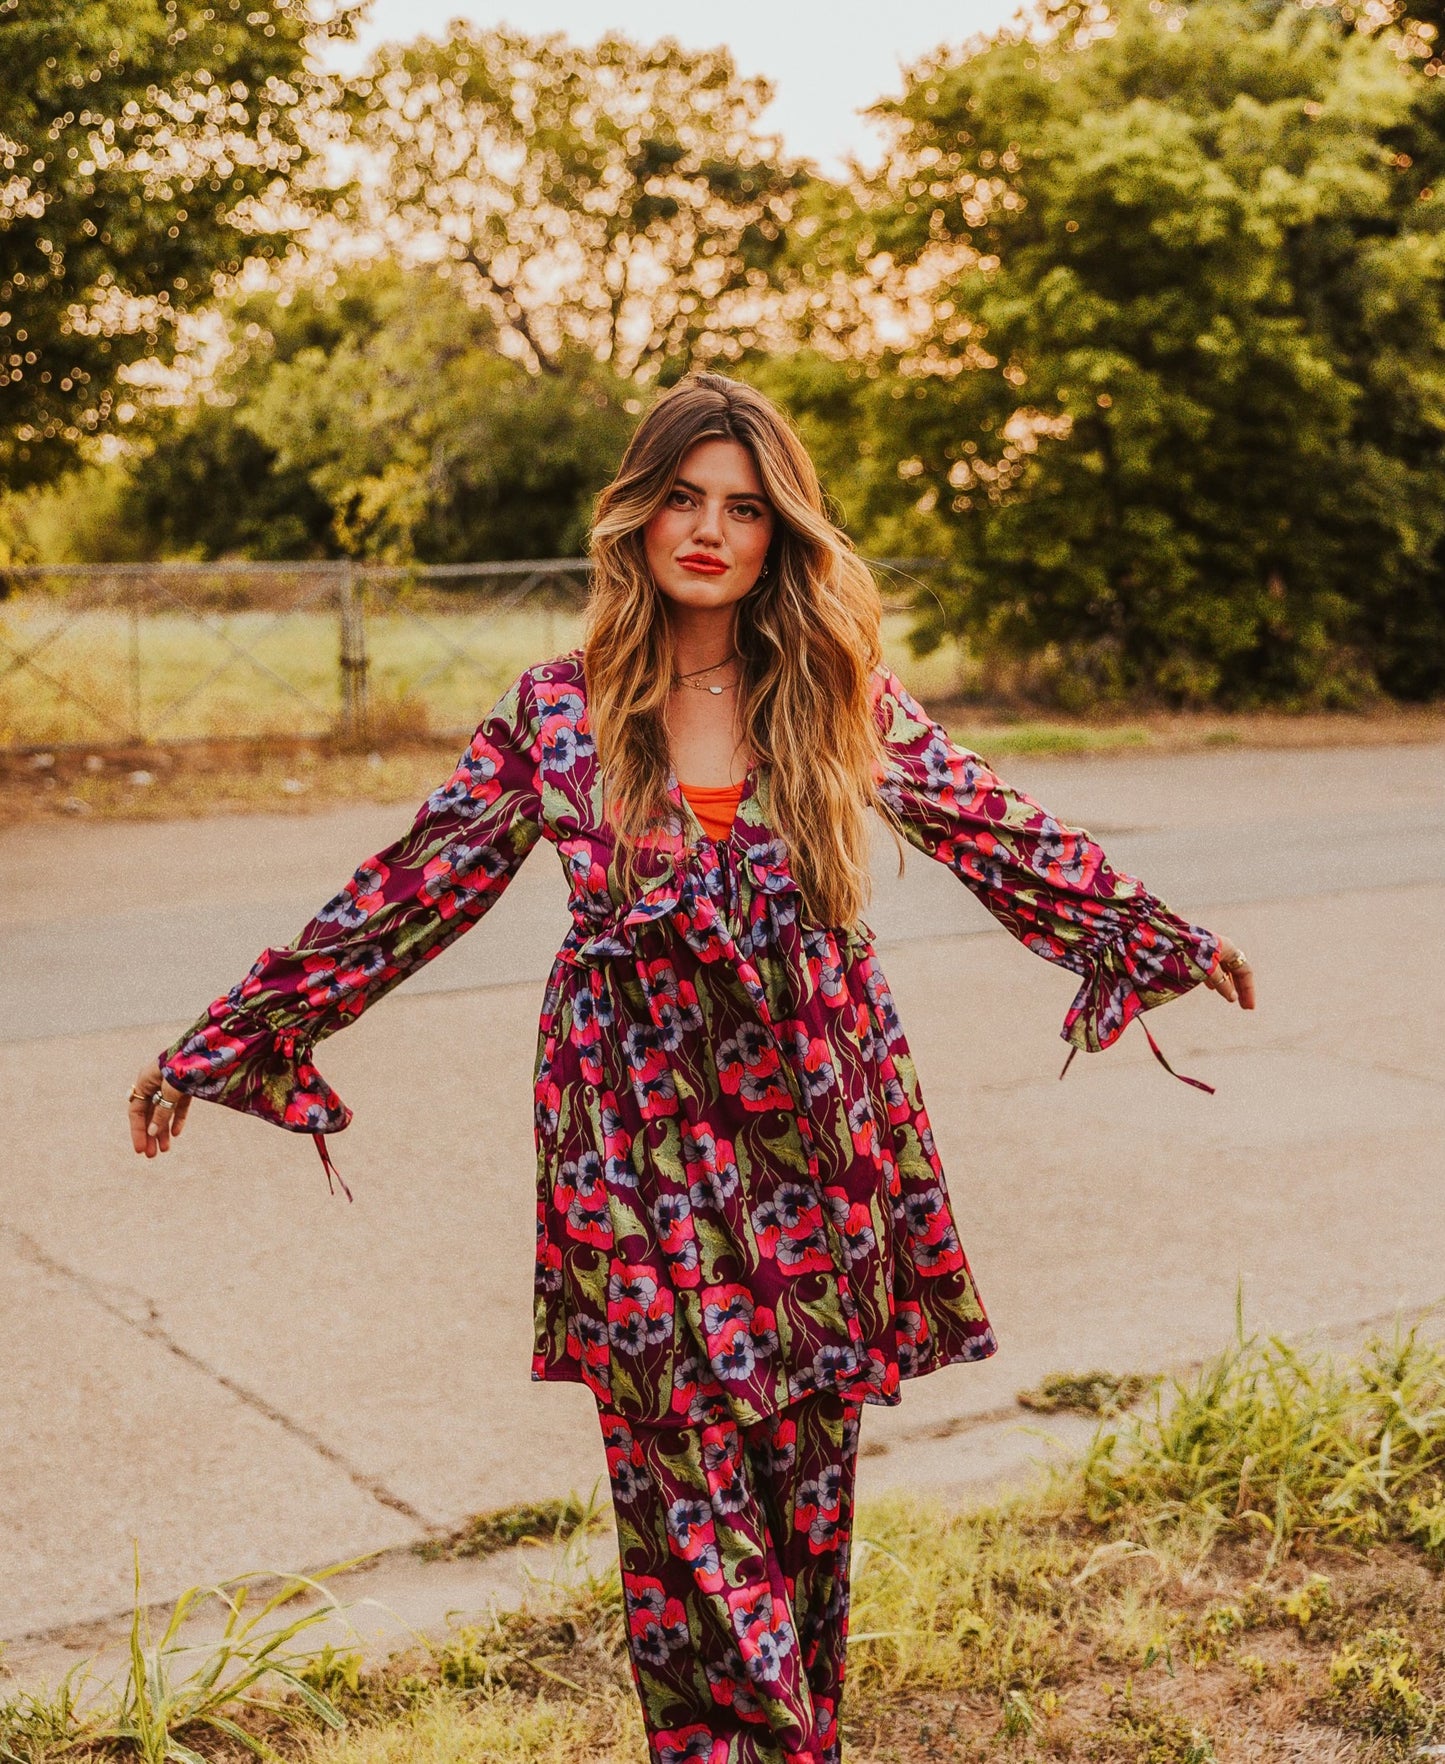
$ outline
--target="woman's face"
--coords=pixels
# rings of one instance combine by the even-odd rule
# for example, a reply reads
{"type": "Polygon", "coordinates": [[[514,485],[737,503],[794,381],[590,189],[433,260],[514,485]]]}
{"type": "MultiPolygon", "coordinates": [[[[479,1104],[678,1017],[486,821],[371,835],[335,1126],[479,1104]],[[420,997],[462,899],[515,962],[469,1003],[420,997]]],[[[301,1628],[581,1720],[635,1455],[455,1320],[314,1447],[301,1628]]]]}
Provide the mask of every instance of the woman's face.
{"type": "Polygon", "coordinates": [[[753,586],[765,560],[776,521],[750,450],[735,440],[716,438],[696,443],[684,456],[663,506],[644,526],[646,564],[660,591],[671,601],[693,608],[725,607],[742,599],[753,586]]]}

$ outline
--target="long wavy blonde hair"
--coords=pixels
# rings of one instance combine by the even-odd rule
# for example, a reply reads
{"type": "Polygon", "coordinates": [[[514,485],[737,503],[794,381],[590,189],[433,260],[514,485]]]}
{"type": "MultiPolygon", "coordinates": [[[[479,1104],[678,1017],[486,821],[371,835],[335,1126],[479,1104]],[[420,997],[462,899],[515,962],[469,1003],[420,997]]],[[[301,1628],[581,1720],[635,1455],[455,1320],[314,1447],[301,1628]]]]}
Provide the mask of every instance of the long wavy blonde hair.
{"type": "Polygon", "coordinates": [[[735,630],[740,666],[738,720],[758,764],[766,769],[772,827],[786,842],[807,919],[832,928],[852,925],[871,896],[868,807],[882,814],[903,857],[896,820],[877,793],[885,749],[873,715],[870,676],[881,659],[881,596],[872,574],[828,512],[817,472],[799,436],[779,408],[755,389],[717,374],[702,371],[684,379],[657,400],[639,423],[613,481],[599,495],[591,531],[592,581],[585,626],[584,665],[591,729],[598,751],[608,816],[616,834],[615,873],[629,894],[638,884],[637,845],[674,813],[666,788],[670,761],[666,709],[676,675],[666,601],[646,565],[643,528],[665,503],[687,451],[703,439],[731,439],[749,449],[775,517],[767,571],[737,605],[735,630]]]}

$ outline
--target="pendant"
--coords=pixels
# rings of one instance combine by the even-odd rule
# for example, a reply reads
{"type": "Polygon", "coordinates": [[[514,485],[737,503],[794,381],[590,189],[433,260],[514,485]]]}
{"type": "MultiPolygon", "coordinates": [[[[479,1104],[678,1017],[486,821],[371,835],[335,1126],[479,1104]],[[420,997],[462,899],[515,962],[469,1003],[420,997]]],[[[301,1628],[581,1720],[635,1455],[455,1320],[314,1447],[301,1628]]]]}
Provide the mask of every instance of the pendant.
{"type": "Polygon", "coordinates": [[[708,687],[709,692],[714,695],[720,695],[724,690],[723,686],[713,685],[708,687]]]}

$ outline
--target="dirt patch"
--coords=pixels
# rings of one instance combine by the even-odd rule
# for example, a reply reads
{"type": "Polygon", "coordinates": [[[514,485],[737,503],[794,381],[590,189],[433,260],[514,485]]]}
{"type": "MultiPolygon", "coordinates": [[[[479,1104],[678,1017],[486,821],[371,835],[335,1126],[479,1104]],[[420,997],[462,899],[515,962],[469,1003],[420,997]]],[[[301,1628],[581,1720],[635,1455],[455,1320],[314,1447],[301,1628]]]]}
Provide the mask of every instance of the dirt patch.
{"type": "MultiPolygon", "coordinates": [[[[118,745],[0,754],[0,825],[50,818],[156,820],[236,813],[305,813],[357,802],[416,805],[449,776],[467,736],[455,734],[386,742],[357,752],[322,742],[279,737],[265,743],[208,740],[166,746],[118,745]]],[[[929,707],[959,742],[990,760],[1015,756],[1076,757],[1250,748],[1324,748],[1445,742],[1445,705],[1320,714],[1154,713],[1117,720],[1064,720],[1000,712],[997,708],[939,701],[929,707]]]]}

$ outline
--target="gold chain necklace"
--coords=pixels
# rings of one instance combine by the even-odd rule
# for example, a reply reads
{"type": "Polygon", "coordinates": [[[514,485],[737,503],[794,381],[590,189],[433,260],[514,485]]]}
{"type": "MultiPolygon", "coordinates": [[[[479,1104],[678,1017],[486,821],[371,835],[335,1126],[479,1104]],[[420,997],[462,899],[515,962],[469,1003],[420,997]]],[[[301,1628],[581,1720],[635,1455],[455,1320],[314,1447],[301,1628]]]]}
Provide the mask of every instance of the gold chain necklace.
{"type": "Polygon", "coordinates": [[[719,695],[739,684],[736,680],[721,684],[695,683],[695,676],[713,672],[736,658],[737,653],[735,650],[730,656],[717,663],[676,676],[676,683],[700,690],[706,690],[715,695],[719,695]]]}

